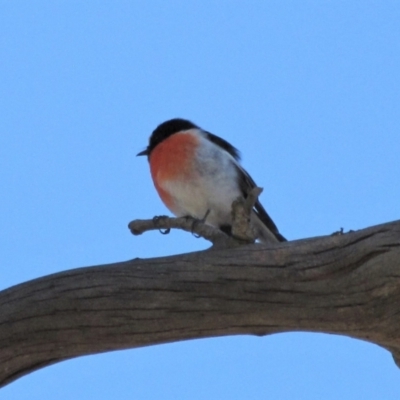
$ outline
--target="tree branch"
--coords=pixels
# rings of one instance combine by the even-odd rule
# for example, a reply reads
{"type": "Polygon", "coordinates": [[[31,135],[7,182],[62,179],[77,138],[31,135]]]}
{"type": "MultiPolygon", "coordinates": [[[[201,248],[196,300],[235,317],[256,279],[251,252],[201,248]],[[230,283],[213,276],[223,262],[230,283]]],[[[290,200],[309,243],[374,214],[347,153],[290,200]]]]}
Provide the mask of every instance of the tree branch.
{"type": "Polygon", "coordinates": [[[190,217],[171,218],[167,216],[159,216],[152,219],[146,220],[135,220],[130,222],[128,226],[132,234],[139,235],[147,231],[164,229],[165,230],[164,234],[169,233],[170,229],[180,229],[197,235],[213,243],[213,248],[224,248],[235,247],[239,245],[237,241],[220,230],[190,217]]]}
{"type": "Polygon", "coordinates": [[[224,250],[214,250],[146,260],[137,259],[119,263],[66,271],[24,283],[0,292],[0,384],[4,385],[39,368],[74,357],[108,351],[188,339],[239,334],[264,335],[277,332],[306,331],[336,333],[373,342],[391,351],[396,358],[400,353],[400,222],[398,221],[342,235],[315,238],[277,244],[271,247],[255,244],[224,250]]]}
{"type": "Polygon", "coordinates": [[[150,220],[134,220],[129,223],[128,227],[133,235],[140,235],[149,230],[159,230],[163,234],[168,234],[172,228],[179,229],[195,234],[213,243],[212,249],[223,249],[237,247],[246,244],[254,243],[256,239],[251,223],[251,213],[256,202],[263,189],[259,187],[254,187],[248,194],[246,198],[238,197],[232,204],[232,236],[229,236],[219,229],[211,226],[206,223],[208,212],[204,217],[202,221],[188,216],[187,217],[171,218],[167,216],[157,216],[150,220]]]}

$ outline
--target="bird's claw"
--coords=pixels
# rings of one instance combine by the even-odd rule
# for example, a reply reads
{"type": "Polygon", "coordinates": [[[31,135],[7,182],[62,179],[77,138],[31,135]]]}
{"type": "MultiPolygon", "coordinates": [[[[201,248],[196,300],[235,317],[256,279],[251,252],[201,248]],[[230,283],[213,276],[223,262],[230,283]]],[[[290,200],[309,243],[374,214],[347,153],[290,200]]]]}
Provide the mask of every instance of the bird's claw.
{"type": "Polygon", "coordinates": [[[196,225],[200,223],[205,223],[208,216],[210,212],[210,210],[207,210],[207,211],[203,218],[201,219],[193,218],[193,220],[191,230],[192,235],[196,238],[200,238],[202,236],[193,231],[194,230],[196,225]]]}
{"type": "MultiPolygon", "coordinates": [[[[159,216],[154,216],[153,218],[153,222],[154,220],[156,227],[159,220],[160,221],[162,219],[167,219],[170,217],[163,215],[159,216]]],[[[164,230],[162,228],[158,228],[159,232],[164,235],[169,234],[171,230],[172,229],[168,228],[164,230]]]]}

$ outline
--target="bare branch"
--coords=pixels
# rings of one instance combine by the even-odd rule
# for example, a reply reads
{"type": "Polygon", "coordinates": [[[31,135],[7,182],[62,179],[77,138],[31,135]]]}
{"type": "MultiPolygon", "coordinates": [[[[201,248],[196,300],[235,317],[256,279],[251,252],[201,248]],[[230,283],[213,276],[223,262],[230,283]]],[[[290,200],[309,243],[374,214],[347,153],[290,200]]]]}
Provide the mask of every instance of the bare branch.
{"type": "Polygon", "coordinates": [[[240,197],[232,203],[232,220],[233,218],[232,231],[233,237],[227,235],[218,229],[206,224],[206,215],[203,221],[189,217],[171,218],[167,216],[159,216],[149,220],[135,220],[130,222],[128,226],[132,234],[139,235],[150,230],[159,230],[164,229],[168,234],[170,229],[179,229],[193,233],[213,243],[213,249],[232,248],[245,244],[254,243],[256,238],[250,224],[250,216],[255,203],[263,189],[255,186],[251,191],[246,199],[240,197]]]}
{"type": "Polygon", "coordinates": [[[233,221],[232,228],[232,235],[236,238],[248,243],[254,243],[256,239],[256,235],[252,228],[251,223],[250,217],[254,206],[257,201],[259,195],[262,193],[263,189],[258,187],[254,187],[249,193],[246,199],[240,197],[232,203],[232,217],[233,221]]]}
{"type": "Polygon", "coordinates": [[[114,264],[70,270],[24,283],[0,292],[0,384],[4,385],[39,368],[74,357],[108,351],[195,338],[241,334],[264,335],[277,332],[306,331],[336,333],[373,342],[389,350],[398,358],[400,351],[400,221],[345,234],[276,244],[272,247],[255,244],[224,250],[206,251],[176,256],[144,260],[137,259],[114,264]]]}

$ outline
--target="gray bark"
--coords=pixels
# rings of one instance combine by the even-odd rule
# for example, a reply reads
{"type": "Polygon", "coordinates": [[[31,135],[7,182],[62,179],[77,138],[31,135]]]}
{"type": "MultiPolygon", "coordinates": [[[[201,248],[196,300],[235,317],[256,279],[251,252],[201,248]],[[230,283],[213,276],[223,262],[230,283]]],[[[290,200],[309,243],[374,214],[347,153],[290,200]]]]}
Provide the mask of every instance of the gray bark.
{"type": "Polygon", "coordinates": [[[113,264],[70,270],[29,281],[0,292],[0,384],[4,385],[35,370],[60,361],[83,355],[188,339],[239,334],[264,335],[280,332],[303,331],[334,333],[373,342],[391,351],[398,361],[400,348],[400,220],[342,235],[307,239],[268,246],[254,244],[223,250],[212,250],[161,258],[143,260],[139,259],[113,264]]]}

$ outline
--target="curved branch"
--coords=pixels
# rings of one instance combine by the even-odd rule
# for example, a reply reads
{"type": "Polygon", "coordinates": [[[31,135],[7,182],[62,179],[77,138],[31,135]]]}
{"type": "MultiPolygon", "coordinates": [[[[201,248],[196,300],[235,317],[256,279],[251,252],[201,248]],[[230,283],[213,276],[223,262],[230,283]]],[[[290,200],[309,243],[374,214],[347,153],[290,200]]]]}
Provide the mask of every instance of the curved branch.
{"type": "Polygon", "coordinates": [[[398,221],[347,234],[282,243],[270,247],[254,244],[226,250],[215,250],[147,260],[138,259],[114,264],[70,270],[24,283],[0,292],[0,384],[4,385],[36,369],[70,358],[95,353],[187,339],[238,334],[264,335],[277,332],[304,331],[335,333],[374,342],[391,351],[397,357],[400,351],[400,222],[398,221]]]}

